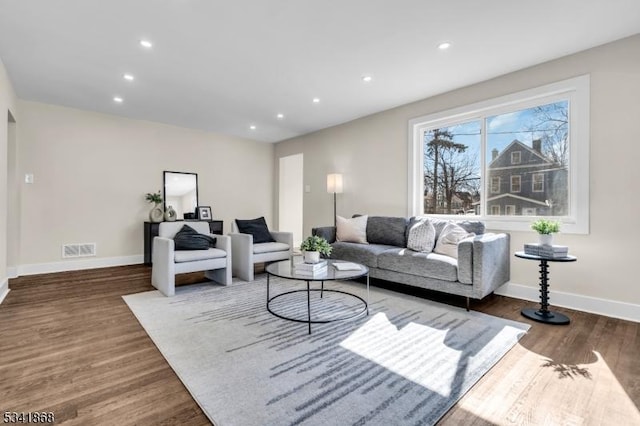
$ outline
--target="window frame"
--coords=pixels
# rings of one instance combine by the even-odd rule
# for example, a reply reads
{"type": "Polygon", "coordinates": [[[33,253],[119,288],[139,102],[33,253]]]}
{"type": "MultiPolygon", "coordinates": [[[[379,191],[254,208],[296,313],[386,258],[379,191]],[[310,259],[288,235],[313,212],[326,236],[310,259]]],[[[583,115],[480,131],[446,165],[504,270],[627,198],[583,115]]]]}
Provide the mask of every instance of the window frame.
{"type": "Polygon", "coordinates": [[[511,163],[512,165],[517,164],[521,164],[521,159],[522,155],[521,151],[513,151],[515,152],[511,152],[511,163]],[[514,160],[514,154],[517,154],[517,161],[514,160]]]}
{"type": "MultiPolygon", "coordinates": [[[[409,216],[423,215],[423,183],[423,138],[425,130],[440,127],[445,127],[473,120],[480,120],[483,137],[486,132],[485,119],[489,116],[511,112],[561,100],[569,100],[569,150],[570,154],[568,183],[569,195],[569,214],[565,216],[554,216],[562,225],[562,232],[572,234],[589,234],[589,203],[590,97],[590,75],[583,75],[554,83],[517,92],[507,95],[411,119],[408,123],[408,195],[407,210],[409,216]]],[[[473,217],[485,222],[486,228],[513,231],[530,231],[530,224],[537,216],[497,216],[488,214],[484,211],[487,207],[486,198],[490,193],[490,183],[487,178],[484,161],[486,157],[486,143],[483,143],[481,149],[482,166],[480,175],[483,185],[482,214],[473,217]]],[[[437,215],[443,218],[460,219],[454,215],[437,215]]]]}
{"type": "Polygon", "coordinates": [[[490,185],[490,193],[493,194],[500,194],[501,181],[501,177],[499,176],[494,176],[491,178],[490,185]],[[496,181],[497,179],[497,189],[498,190],[494,191],[494,187],[493,182],[496,181]]]}
{"type": "Polygon", "coordinates": [[[520,175],[511,175],[510,178],[510,193],[520,193],[522,190],[522,176],[520,175]],[[517,190],[514,190],[514,179],[517,180],[517,190]]]}
{"type": "Polygon", "coordinates": [[[545,175],[546,174],[537,172],[538,173],[532,173],[532,189],[531,187],[532,192],[544,192],[545,175]],[[541,189],[536,189],[536,185],[537,183],[541,185],[541,189]],[[539,182],[536,181],[536,176],[540,176],[541,178],[539,182]]]}

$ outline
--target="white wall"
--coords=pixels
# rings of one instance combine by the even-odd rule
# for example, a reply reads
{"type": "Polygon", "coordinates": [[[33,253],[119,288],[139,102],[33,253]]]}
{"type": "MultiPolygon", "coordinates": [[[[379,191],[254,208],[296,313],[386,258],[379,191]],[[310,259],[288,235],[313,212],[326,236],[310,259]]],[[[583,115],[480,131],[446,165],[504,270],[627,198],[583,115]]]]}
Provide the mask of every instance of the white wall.
{"type": "MultiPolygon", "coordinates": [[[[590,194],[591,232],[587,236],[559,234],[554,241],[570,246],[570,251],[578,257],[578,262],[571,264],[553,264],[550,269],[551,303],[640,321],[640,292],[636,285],[638,244],[640,233],[637,223],[640,201],[636,195],[640,178],[640,145],[637,141],[638,118],[640,111],[640,34],[632,37],[477,84],[277,144],[275,158],[304,152],[304,183],[312,186],[312,193],[305,193],[304,228],[307,235],[314,226],[332,224],[332,199],[323,186],[328,172],[344,173],[345,192],[338,197],[338,215],[347,216],[356,213],[405,216],[407,207],[407,122],[413,118],[489,99],[584,74],[591,75],[591,139],[590,194]]],[[[502,292],[537,300],[537,264],[512,257],[511,286],[503,287],[502,292]]],[[[515,252],[536,236],[528,232],[513,232],[511,250],[515,252]]]]}
{"type": "MultiPolygon", "coordinates": [[[[17,99],[3,63],[0,58],[0,303],[4,298],[8,291],[7,255],[8,239],[8,227],[12,225],[8,223],[9,212],[16,207],[9,205],[8,176],[9,169],[8,162],[8,151],[14,152],[15,146],[9,149],[8,140],[9,131],[8,126],[8,114],[11,113],[14,118],[18,118],[16,107],[17,99]]],[[[11,128],[11,133],[15,130],[11,128]]]]}
{"type": "Polygon", "coordinates": [[[161,190],[164,170],[198,173],[199,204],[211,206],[214,218],[225,220],[225,233],[230,231],[230,221],[235,218],[253,218],[264,215],[271,226],[273,215],[273,145],[210,133],[33,102],[19,101],[20,121],[18,128],[19,156],[19,176],[33,172],[35,183],[21,185],[22,212],[20,274],[71,269],[83,266],[73,263],[61,263],[61,245],[67,243],[97,243],[97,257],[91,265],[141,263],[143,250],[143,224],[151,207],[143,198],[146,193],[161,190]]]}

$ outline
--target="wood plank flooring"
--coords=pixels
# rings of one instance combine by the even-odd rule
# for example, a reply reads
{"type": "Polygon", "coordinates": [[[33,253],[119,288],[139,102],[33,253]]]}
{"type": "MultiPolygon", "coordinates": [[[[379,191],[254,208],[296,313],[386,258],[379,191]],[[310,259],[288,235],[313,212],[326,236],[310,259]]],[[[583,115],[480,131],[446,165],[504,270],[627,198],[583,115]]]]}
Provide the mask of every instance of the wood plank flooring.
{"type": "MultiPolygon", "coordinates": [[[[129,266],[21,277],[10,281],[11,292],[0,306],[0,417],[5,411],[18,412],[49,411],[55,413],[55,424],[84,425],[120,424],[159,425],[168,424],[205,425],[210,423],[139,324],[122,299],[122,295],[151,290],[149,266],[129,266]]],[[[472,302],[471,309],[531,324],[530,332],[441,419],[439,425],[640,425],[640,324],[559,308],[553,308],[569,316],[572,322],[569,326],[551,326],[530,321],[520,315],[522,307],[536,307],[535,303],[493,295],[480,302],[472,302]]],[[[429,297],[463,307],[463,299],[428,293],[429,297]]],[[[179,275],[179,283],[204,281],[202,273],[179,275]]]]}

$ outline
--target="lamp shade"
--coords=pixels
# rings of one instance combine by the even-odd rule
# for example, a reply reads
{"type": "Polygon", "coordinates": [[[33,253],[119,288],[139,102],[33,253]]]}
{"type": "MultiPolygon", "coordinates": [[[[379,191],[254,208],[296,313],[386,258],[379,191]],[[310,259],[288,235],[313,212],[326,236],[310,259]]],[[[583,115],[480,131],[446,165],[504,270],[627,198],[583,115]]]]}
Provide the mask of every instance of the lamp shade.
{"type": "Polygon", "coordinates": [[[343,178],[342,174],[327,174],[327,193],[343,193],[343,178]]]}

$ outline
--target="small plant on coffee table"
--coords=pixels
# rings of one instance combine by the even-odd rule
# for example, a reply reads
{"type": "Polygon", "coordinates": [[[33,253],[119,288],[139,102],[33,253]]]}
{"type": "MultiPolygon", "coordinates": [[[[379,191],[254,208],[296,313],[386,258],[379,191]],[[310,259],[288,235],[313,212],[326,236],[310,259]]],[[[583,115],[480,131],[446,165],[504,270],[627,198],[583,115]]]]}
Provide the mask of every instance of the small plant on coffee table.
{"type": "Polygon", "coordinates": [[[314,236],[307,237],[301,244],[300,249],[309,252],[316,251],[326,256],[330,255],[332,251],[332,247],[325,238],[318,236],[314,236]]]}

